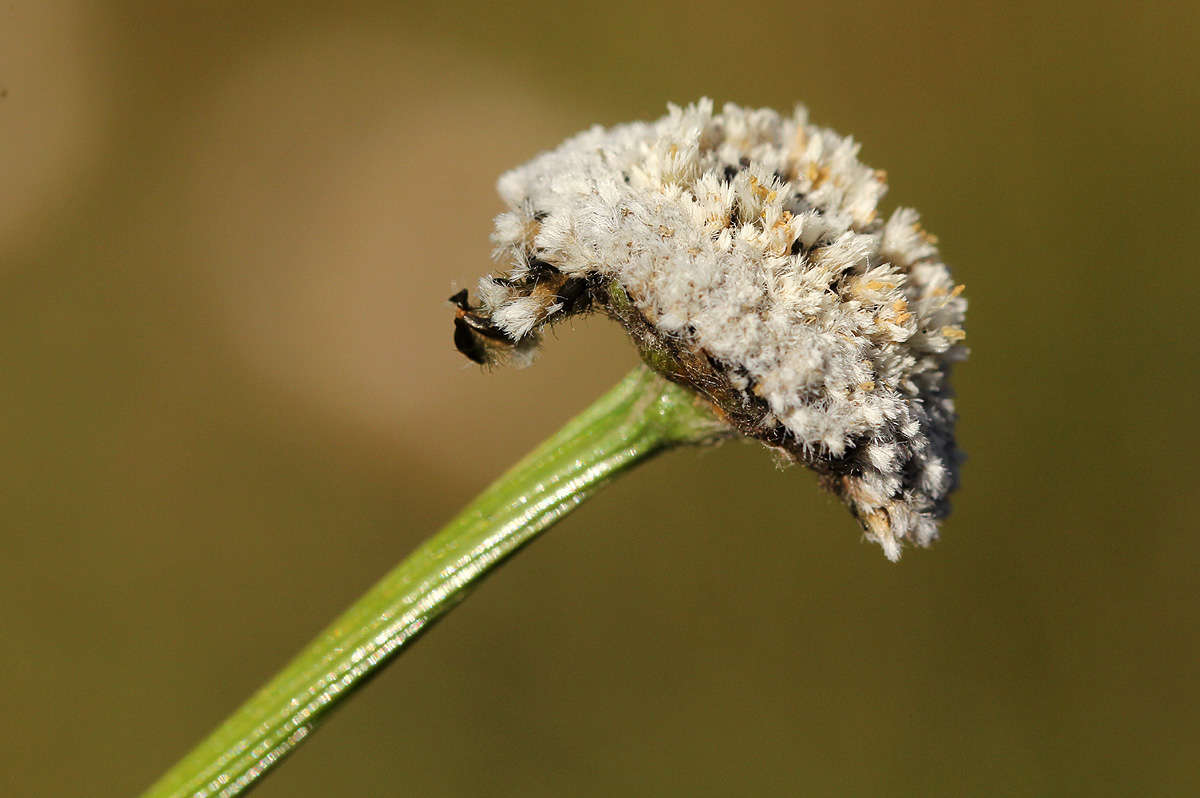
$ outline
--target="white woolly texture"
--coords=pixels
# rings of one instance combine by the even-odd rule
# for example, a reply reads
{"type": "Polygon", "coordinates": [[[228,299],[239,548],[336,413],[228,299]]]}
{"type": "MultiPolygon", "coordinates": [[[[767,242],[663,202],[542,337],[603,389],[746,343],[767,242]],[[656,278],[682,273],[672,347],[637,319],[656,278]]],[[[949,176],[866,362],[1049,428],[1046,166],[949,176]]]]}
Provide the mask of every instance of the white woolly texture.
{"type": "Polygon", "coordinates": [[[886,175],[859,163],[857,142],[809,123],[803,107],[790,116],[729,105],[714,115],[711,101],[703,100],[652,122],[590,129],[499,179],[499,192],[511,209],[498,217],[493,238],[509,279],[483,278],[479,292],[493,323],[516,342],[565,314],[552,293],[539,296],[511,287],[533,263],[545,263],[567,276],[617,282],[657,334],[704,353],[723,369],[731,384],[765,406],[765,427],[782,427],[800,458],[834,476],[834,487],[891,560],[898,558],[903,541],[926,546],[935,536],[956,480],[958,455],[953,442],[954,407],[948,384],[949,364],[965,358],[963,323],[966,302],[913,209],[901,208],[884,221],[876,214],[886,175]]]}

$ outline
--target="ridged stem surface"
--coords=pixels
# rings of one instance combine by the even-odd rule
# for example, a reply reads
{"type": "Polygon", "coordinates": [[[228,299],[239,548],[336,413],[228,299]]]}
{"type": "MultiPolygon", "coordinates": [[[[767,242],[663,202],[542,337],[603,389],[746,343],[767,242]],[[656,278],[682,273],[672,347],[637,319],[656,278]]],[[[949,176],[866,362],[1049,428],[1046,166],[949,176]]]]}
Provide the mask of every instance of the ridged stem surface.
{"type": "Polygon", "coordinates": [[[338,618],[215,731],[144,793],[142,798],[232,796],[245,792],[311,734],[322,719],[367,679],[395,657],[436,620],[459,603],[485,574],[572,510],[615,475],[671,446],[714,439],[723,433],[710,410],[691,394],[641,366],[490,486],[436,535],[424,543],[338,618]]]}

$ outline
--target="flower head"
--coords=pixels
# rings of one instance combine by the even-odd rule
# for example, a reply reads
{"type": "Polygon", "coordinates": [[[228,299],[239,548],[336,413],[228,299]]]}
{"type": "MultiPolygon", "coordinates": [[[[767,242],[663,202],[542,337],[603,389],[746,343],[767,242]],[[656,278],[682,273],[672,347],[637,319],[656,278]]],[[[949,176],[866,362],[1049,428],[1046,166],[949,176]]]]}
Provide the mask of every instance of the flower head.
{"type": "Polygon", "coordinates": [[[962,324],[967,303],[937,254],[936,239],[921,228],[915,211],[900,208],[885,220],[876,213],[886,175],[858,162],[858,143],[810,124],[802,108],[791,116],[728,105],[717,115],[707,99],[652,122],[592,128],[501,177],[498,190],[510,209],[495,220],[496,257],[506,271],[481,279],[477,307],[460,291],[454,341],[462,352],[481,363],[507,356],[529,360],[544,325],[590,309],[602,310],[625,326],[648,364],[706,397],[733,427],[813,467],[893,560],[905,540],[925,546],[935,538],[957,478],[953,399],[948,381],[951,364],[966,357],[962,324]]]}

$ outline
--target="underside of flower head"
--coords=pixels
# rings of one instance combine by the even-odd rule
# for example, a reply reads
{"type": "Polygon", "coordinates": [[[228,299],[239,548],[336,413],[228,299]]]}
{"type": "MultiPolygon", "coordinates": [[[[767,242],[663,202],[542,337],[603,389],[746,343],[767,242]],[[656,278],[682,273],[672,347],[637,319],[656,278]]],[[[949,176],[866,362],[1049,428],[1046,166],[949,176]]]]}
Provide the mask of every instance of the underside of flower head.
{"type": "Polygon", "coordinates": [[[500,178],[499,190],[510,209],[498,217],[493,238],[504,272],[481,279],[476,305],[465,291],[456,294],[455,345],[476,363],[532,359],[543,326],[587,310],[602,310],[625,326],[649,365],[706,397],[734,428],[814,468],[893,560],[905,541],[927,546],[947,512],[961,457],[954,444],[955,413],[949,379],[951,364],[966,357],[962,324],[967,304],[914,211],[900,208],[884,221],[876,211],[886,187],[883,173],[860,164],[855,141],[809,124],[803,108],[790,117],[728,105],[717,115],[707,99],[652,122],[592,128],[500,178]]]}

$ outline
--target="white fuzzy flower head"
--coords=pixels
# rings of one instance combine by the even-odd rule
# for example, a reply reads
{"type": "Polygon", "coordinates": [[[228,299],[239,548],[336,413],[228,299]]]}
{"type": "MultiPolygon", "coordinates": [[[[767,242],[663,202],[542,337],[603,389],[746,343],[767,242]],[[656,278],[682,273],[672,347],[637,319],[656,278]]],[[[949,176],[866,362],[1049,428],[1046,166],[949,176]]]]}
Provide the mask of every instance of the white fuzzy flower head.
{"type": "Polygon", "coordinates": [[[481,279],[478,306],[470,304],[465,291],[457,295],[456,346],[475,361],[487,362],[505,354],[528,360],[544,325],[589,309],[603,310],[626,327],[648,364],[706,397],[733,427],[807,464],[841,497],[890,559],[897,559],[904,541],[927,546],[935,537],[957,479],[953,397],[948,382],[951,364],[965,357],[963,322],[966,302],[914,211],[901,208],[885,220],[876,213],[886,176],[858,162],[858,143],[810,123],[803,108],[791,116],[728,105],[718,115],[705,99],[654,122],[592,128],[500,178],[499,190],[510,209],[498,217],[493,238],[505,273],[481,279]]]}

